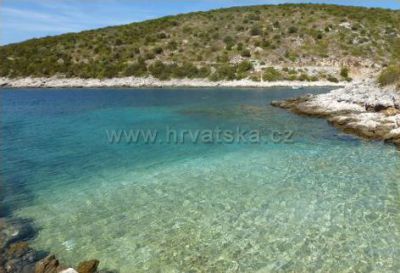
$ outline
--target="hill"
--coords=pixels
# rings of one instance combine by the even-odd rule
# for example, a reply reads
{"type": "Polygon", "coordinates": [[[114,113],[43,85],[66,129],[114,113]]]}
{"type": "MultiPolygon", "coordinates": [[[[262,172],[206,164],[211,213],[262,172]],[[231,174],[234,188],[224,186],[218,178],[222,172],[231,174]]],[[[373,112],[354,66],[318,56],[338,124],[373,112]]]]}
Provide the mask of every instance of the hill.
{"type": "Polygon", "coordinates": [[[326,79],[332,81],[349,80],[349,70],[359,67],[378,69],[391,64],[400,59],[400,11],[328,5],[300,4],[285,4],[287,5],[239,7],[186,14],[126,25],[30,40],[25,42],[0,47],[0,76],[13,78],[18,77],[49,77],[53,76],[91,78],[104,78],[134,76],[139,77],[151,75],[159,79],[182,78],[208,78],[212,80],[227,80],[249,78],[258,81],[293,80],[314,81],[320,79],[326,79]]]}

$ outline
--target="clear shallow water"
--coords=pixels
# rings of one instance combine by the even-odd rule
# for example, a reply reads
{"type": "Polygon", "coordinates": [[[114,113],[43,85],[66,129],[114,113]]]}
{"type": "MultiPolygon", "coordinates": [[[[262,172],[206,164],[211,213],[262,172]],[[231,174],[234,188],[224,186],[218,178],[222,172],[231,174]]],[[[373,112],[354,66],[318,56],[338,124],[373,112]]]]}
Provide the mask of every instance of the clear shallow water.
{"type": "Polygon", "coordinates": [[[54,253],[65,263],[73,265],[84,259],[99,258],[103,268],[118,269],[121,273],[144,272],[400,272],[400,232],[400,155],[392,146],[365,142],[341,133],[322,120],[297,116],[269,106],[270,100],[290,97],[303,92],[325,92],[330,89],[289,90],[284,88],[262,90],[219,89],[123,90],[71,90],[1,91],[2,113],[1,173],[6,191],[5,205],[18,217],[32,218],[39,231],[32,245],[36,248],[54,253]],[[270,140],[271,131],[294,131],[293,144],[147,144],[108,144],[105,129],[156,128],[163,132],[166,126],[178,129],[193,129],[236,128],[261,129],[266,140],[270,140]]]}

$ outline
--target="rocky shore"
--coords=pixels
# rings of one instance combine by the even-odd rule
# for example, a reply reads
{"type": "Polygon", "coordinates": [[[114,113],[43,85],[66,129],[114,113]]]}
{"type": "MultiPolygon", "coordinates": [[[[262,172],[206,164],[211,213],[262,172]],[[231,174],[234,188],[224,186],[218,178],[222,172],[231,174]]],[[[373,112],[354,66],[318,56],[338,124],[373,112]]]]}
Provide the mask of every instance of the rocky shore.
{"type": "Polygon", "coordinates": [[[96,273],[94,272],[111,273],[97,270],[99,264],[99,260],[90,260],[80,263],[75,269],[61,264],[54,255],[34,250],[29,245],[28,241],[35,236],[35,231],[31,224],[28,220],[18,219],[0,218],[0,273],[96,273]]]}
{"type": "Polygon", "coordinates": [[[266,81],[262,81],[258,82],[246,79],[230,81],[212,81],[205,79],[175,79],[163,81],[152,77],[140,78],[130,77],[120,78],[102,79],[60,78],[55,77],[49,78],[21,78],[13,79],[0,77],[0,87],[25,88],[90,88],[133,87],[154,87],[158,88],[165,87],[252,87],[256,88],[267,87],[286,86],[284,87],[336,86],[343,86],[345,83],[337,83],[326,81],[316,81],[312,82],[304,81],[274,81],[270,82],[266,81]]]}
{"type": "Polygon", "coordinates": [[[326,118],[330,123],[348,133],[354,134],[367,139],[376,140],[382,140],[386,142],[394,143],[400,149],[400,91],[393,86],[382,88],[372,79],[357,81],[342,88],[334,90],[326,94],[314,95],[307,95],[288,100],[271,102],[273,106],[284,108],[298,114],[320,117],[326,118]]]}

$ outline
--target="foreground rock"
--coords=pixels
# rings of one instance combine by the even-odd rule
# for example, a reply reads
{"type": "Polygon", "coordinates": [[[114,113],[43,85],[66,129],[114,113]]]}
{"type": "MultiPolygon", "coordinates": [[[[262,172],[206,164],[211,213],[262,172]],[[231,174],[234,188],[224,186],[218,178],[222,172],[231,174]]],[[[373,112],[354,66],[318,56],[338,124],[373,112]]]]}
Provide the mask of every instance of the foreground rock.
{"type": "Polygon", "coordinates": [[[84,261],[78,265],[77,270],[63,266],[54,255],[49,255],[45,257],[43,254],[36,251],[30,247],[28,241],[34,237],[35,231],[30,222],[23,219],[15,219],[11,220],[6,218],[0,218],[0,273],[93,273],[97,272],[99,261],[95,260],[84,261]]]}
{"type": "Polygon", "coordinates": [[[45,258],[37,263],[35,269],[35,273],[56,273],[64,271],[63,267],[61,266],[59,262],[54,255],[50,255],[45,258]]]}
{"type": "Polygon", "coordinates": [[[99,261],[97,260],[93,260],[85,261],[79,264],[78,269],[79,270],[76,270],[72,268],[66,268],[60,264],[60,263],[56,258],[54,255],[50,255],[48,256],[37,263],[35,269],[35,273],[93,273],[97,272],[98,264],[99,266],[99,261]]]}
{"type": "Polygon", "coordinates": [[[366,80],[356,82],[340,89],[334,90],[326,94],[314,95],[307,95],[296,98],[283,101],[276,101],[272,102],[273,106],[284,108],[298,114],[328,118],[327,119],[330,123],[348,133],[351,133],[367,139],[380,140],[393,143],[400,148],[400,92],[393,87],[380,88],[373,80],[366,80]]]}

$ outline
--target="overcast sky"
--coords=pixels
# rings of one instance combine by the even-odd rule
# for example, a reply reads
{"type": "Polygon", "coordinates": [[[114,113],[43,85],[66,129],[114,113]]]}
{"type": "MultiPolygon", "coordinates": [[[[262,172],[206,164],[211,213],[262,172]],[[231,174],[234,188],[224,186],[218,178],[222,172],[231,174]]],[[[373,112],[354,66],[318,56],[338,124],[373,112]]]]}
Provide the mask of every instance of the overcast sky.
{"type": "Polygon", "coordinates": [[[290,1],[232,0],[188,0],[184,1],[170,0],[77,0],[0,0],[0,44],[7,44],[22,41],[27,39],[78,31],[113,25],[118,25],[155,18],[163,16],[194,11],[201,11],[223,7],[262,4],[294,3],[307,2],[353,5],[372,7],[381,7],[395,9],[400,9],[400,1],[396,0],[368,1],[352,0],[314,1],[310,0],[306,1],[290,1]]]}

